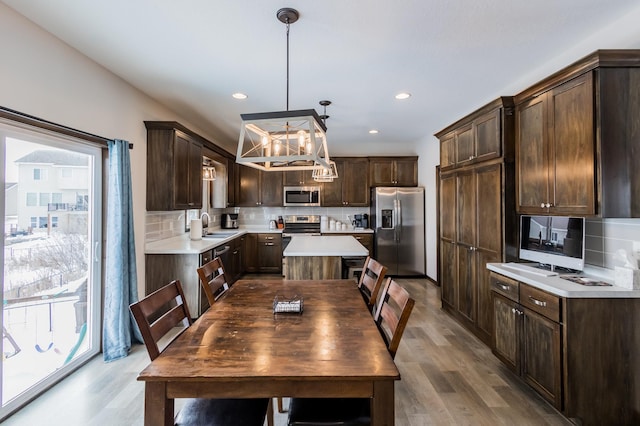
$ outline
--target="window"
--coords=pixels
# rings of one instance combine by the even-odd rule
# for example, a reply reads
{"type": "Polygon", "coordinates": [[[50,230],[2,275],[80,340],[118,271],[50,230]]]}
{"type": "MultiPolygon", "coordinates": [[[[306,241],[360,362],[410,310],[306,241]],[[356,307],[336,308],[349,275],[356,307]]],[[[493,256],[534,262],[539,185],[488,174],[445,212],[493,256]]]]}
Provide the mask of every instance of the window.
{"type": "Polygon", "coordinates": [[[42,206],[48,206],[48,205],[50,201],[50,193],[40,193],[39,196],[39,205],[42,206]]]}
{"type": "Polygon", "coordinates": [[[61,171],[61,177],[66,178],[71,178],[72,176],[72,169],[70,168],[62,168],[61,171]]]}
{"type": "MultiPolygon", "coordinates": [[[[0,257],[3,273],[0,279],[0,291],[3,302],[1,319],[4,337],[0,349],[5,361],[0,362],[0,421],[73,371],[96,354],[100,350],[101,280],[101,256],[93,256],[101,242],[102,176],[103,153],[101,148],[67,136],[63,138],[29,129],[24,126],[14,127],[0,120],[0,166],[6,181],[17,182],[17,194],[25,194],[11,202],[4,185],[0,186],[0,216],[6,228],[10,222],[15,231],[3,239],[3,252],[11,252],[13,256],[0,257]],[[51,203],[62,204],[65,189],[54,180],[47,182],[47,169],[29,164],[29,158],[37,158],[38,163],[52,163],[64,170],[65,166],[84,167],[87,176],[74,184],[74,190],[83,195],[84,210],[49,209],[51,203]],[[5,207],[17,204],[13,211],[10,216],[5,207]],[[85,160],[82,166],[77,166],[79,157],[85,160]]],[[[73,202],[75,193],[67,195],[67,200],[73,202]]]]}
{"type": "Polygon", "coordinates": [[[33,192],[29,192],[27,193],[26,194],[26,206],[36,206],[37,204],[37,193],[33,192]]]}
{"type": "Polygon", "coordinates": [[[47,178],[47,171],[46,169],[34,168],[33,171],[33,179],[37,181],[38,180],[46,180],[47,178]]]}

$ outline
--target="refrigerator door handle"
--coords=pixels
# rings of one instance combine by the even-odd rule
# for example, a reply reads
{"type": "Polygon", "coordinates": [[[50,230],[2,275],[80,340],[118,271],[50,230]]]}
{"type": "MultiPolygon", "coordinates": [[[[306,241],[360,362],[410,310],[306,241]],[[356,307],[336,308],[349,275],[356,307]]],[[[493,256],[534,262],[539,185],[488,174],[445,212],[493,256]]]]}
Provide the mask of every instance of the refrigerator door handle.
{"type": "Polygon", "coordinates": [[[402,229],[403,225],[402,220],[402,207],[401,200],[397,200],[397,225],[398,223],[397,230],[397,239],[398,243],[401,240],[402,236],[402,229]]]}

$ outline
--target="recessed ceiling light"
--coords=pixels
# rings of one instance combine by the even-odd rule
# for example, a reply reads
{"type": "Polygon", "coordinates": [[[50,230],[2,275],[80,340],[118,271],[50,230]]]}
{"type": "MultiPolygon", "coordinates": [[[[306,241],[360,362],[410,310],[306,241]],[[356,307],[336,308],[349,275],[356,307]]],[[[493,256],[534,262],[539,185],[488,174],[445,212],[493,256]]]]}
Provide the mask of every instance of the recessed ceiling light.
{"type": "Polygon", "coordinates": [[[369,129],[369,134],[377,134],[379,133],[377,129],[371,129],[370,131],[369,129]]]}
{"type": "Polygon", "coordinates": [[[411,94],[407,92],[402,92],[395,95],[395,97],[396,99],[401,100],[407,99],[412,96],[411,95],[411,94]]]}
{"type": "Polygon", "coordinates": [[[248,97],[247,95],[243,93],[238,92],[233,94],[232,93],[232,97],[236,99],[246,99],[248,97]]]}

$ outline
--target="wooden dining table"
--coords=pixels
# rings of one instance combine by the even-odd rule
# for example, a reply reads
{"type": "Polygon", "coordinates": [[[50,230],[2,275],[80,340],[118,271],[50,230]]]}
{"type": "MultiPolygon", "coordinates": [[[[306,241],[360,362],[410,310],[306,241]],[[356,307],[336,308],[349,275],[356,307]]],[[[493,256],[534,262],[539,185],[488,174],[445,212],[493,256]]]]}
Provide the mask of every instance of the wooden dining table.
{"type": "Polygon", "coordinates": [[[240,280],[139,374],[138,380],[145,382],[145,425],[173,425],[174,398],[227,398],[324,397],[371,398],[371,425],[394,425],[394,382],[400,379],[400,374],[353,280],[240,280]],[[303,313],[273,313],[273,303],[276,296],[281,300],[301,296],[303,301],[303,313]]]}

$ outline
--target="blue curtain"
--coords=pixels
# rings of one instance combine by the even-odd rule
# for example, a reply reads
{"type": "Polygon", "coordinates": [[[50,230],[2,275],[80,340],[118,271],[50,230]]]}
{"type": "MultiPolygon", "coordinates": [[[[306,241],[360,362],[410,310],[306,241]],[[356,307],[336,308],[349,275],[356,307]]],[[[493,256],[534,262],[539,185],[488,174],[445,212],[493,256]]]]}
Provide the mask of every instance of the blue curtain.
{"type": "Polygon", "coordinates": [[[133,340],[142,343],[142,338],[129,310],[129,305],[138,300],[133,218],[133,207],[131,189],[131,173],[129,149],[129,142],[122,140],[108,141],[109,159],[107,210],[106,263],[103,335],[103,359],[107,362],[122,358],[127,356],[133,340]]]}

